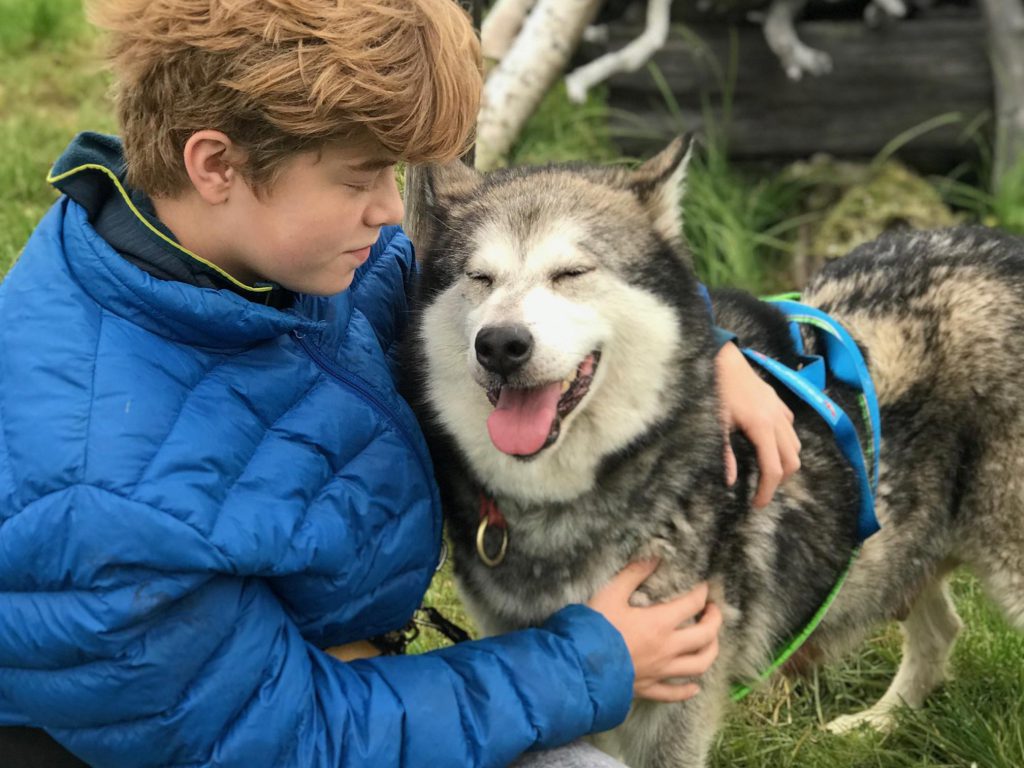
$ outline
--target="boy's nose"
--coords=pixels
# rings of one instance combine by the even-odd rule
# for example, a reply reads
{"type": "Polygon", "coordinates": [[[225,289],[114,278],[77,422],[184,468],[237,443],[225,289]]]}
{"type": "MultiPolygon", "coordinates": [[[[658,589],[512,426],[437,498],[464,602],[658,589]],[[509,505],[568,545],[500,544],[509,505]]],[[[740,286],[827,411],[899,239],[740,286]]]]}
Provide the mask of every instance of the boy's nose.
{"type": "Polygon", "coordinates": [[[393,224],[400,224],[404,216],[404,205],[393,174],[388,183],[384,185],[378,194],[368,207],[366,213],[367,225],[377,227],[393,224]]]}

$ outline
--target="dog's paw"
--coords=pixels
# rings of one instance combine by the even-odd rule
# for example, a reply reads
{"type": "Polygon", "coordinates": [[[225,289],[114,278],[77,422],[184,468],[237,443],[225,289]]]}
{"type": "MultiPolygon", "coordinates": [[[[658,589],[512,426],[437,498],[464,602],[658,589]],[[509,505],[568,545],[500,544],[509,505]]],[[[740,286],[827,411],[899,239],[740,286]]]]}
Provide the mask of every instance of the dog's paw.
{"type": "Polygon", "coordinates": [[[867,727],[883,733],[890,731],[895,726],[896,720],[891,710],[877,710],[873,708],[861,712],[838,717],[825,725],[825,730],[838,735],[846,734],[863,727],[867,727]]]}
{"type": "Polygon", "coordinates": [[[801,79],[804,73],[816,76],[824,75],[832,71],[832,59],[827,53],[802,45],[794,47],[782,63],[787,76],[792,80],[797,81],[801,79]]]}
{"type": "Polygon", "coordinates": [[[573,72],[565,77],[565,84],[568,97],[573,104],[584,104],[586,101],[589,84],[580,77],[577,72],[573,72]]]}
{"type": "Polygon", "coordinates": [[[583,36],[583,40],[588,43],[595,44],[607,44],[610,38],[609,27],[607,24],[594,24],[587,27],[584,31],[583,36]]]}
{"type": "Polygon", "coordinates": [[[908,11],[906,4],[903,0],[872,0],[865,9],[865,19],[870,25],[871,21],[870,15],[875,15],[875,21],[878,23],[884,22],[886,16],[891,19],[898,18],[903,18],[907,15],[908,11]]]}

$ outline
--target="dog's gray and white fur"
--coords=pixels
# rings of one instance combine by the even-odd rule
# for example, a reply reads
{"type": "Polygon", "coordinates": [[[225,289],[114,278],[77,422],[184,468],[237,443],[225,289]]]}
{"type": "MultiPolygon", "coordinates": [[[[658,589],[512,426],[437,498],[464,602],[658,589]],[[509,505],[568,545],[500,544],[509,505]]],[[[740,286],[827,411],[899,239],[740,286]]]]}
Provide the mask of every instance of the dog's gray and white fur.
{"type": "MultiPolygon", "coordinates": [[[[554,167],[504,170],[482,177],[458,164],[431,172],[418,233],[422,273],[411,368],[420,375],[411,393],[432,443],[463,598],[481,628],[488,634],[539,623],[567,603],[584,602],[630,560],[656,554],[662,563],[643,588],[643,599],[664,600],[708,578],[725,617],[719,658],[701,681],[702,694],[683,704],[636,703],[627,721],[600,743],[631,766],[703,766],[732,683],[755,675],[818,608],[854,551],[858,501],[854,478],[816,414],[784,393],[802,443],[802,468],[762,511],[749,505],[757,480],[756,459],[743,437],[734,438],[741,478],[731,489],[724,482],[722,430],[717,413],[711,322],[681,240],[680,192],[685,180],[686,143],[679,139],[639,169],[554,167]],[[596,350],[600,353],[589,387],[574,382],[558,412],[546,445],[528,459],[505,454],[492,443],[486,425],[499,387],[519,389],[572,379],[596,350]],[[483,564],[474,547],[482,492],[493,497],[510,525],[507,558],[495,568],[483,564]],[[530,353],[497,373],[482,366],[477,341],[482,329],[524,327],[532,337],[530,353]]],[[[918,706],[939,682],[960,624],[946,591],[945,578],[960,563],[972,569],[1013,624],[1024,629],[1024,389],[1019,370],[1024,344],[1024,244],[995,230],[961,229],[888,235],[827,266],[807,287],[803,300],[828,312],[854,335],[866,355],[879,397],[884,435],[877,512],[884,528],[866,543],[836,603],[810,642],[817,655],[841,652],[885,620],[901,619],[905,636],[903,662],[886,696],[869,710],[833,723],[838,731],[866,721],[885,727],[896,705],[918,706]]],[[[714,294],[715,319],[751,346],[794,365],[786,322],[768,305],[735,291],[714,294]]],[[[858,421],[851,393],[831,386],[830,392],[858,421]]]]}

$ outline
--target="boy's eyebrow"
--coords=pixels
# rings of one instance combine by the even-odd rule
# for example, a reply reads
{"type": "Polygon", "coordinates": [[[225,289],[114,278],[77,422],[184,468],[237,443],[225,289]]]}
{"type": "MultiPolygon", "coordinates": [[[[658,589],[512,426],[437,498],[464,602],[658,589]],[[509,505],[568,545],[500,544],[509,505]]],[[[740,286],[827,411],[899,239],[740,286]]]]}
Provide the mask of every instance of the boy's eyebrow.
{"type": "Polygon", "coordinates": [[[374,171],[383,169],[395,165],[398,160],[390,158],[371,158],[362,162],[351,164],[345,164],[348,169],[356,171],[374,171]]]}

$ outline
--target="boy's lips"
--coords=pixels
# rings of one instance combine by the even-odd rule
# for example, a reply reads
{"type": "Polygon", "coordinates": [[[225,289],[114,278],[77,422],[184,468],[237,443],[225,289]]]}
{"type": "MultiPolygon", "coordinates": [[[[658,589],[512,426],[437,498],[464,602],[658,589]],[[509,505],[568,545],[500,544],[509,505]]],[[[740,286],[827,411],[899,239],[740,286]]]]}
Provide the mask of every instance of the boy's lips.
{"type": "Polygon", "coordinates": [[[363,263],[368,259],[371,250],[371,246],[365,246],[365,247],[358,249],[345,252],[345,254],[353,257],[361,263],[363,263]]]}

